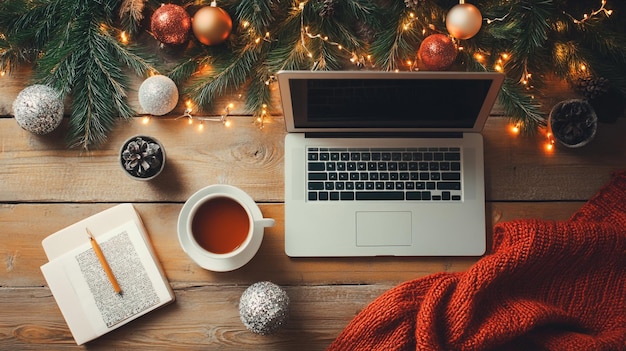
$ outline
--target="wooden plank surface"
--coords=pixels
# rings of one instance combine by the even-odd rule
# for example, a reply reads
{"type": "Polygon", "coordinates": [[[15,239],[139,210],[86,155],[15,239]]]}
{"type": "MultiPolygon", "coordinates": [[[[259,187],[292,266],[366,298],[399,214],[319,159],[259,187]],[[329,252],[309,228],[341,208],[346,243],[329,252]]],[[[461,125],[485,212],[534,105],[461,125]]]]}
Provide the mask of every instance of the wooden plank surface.
{"type": "MultiPolygon", "coordinates": [[[[12,102],[19,91],[29,83],[29,70],[22,70],[0,80],[0,136],[0,350],[152,350],[156,349],[213,350],[323,350],[341,331],[354,315],[383,292],[399,283],[434,273],[464,271],[480,258],[474,257],[350,258],[291,259],[284,254],[284,168],[283,156],[284,122],[278,111],[260,130],[249,116],[232,116],[233,126],[228,128],[216,123],[205,123],[203,130],[176,117],[154,118],[146,125],[141,117],[119,123],[103,146],[89,151],[67,149],[63,137],[67,121],[53,134],[41,137],[22,130],[10,116],[12,102]],[[175,291],[177,301],[85,346],[76,346],[38,267],[47,262],[40,241],[48,235],[81,219],[122,202],[132,202],[144,221],[157,255],[175,291]],[[264,216],[276,218],[276,226],[267,229],[260,251],[249,264],[233,272],[217,273],[204,270],[190,260],[178,244],[176,222],[184,202],[197,190],[215,183],[232,184],[248,192],[260,206],[264,216]],[[276,335],[264,337],[248,332],[239,319],[237,304],[242,292],[251,284],[268,279],[284,287],[291,298],[290,323],[276,335]],[[127,177],[116,162],[119,149],[125,139],[136,134],[152,135],[164,143],[168,158],[166,170],[153,182],[138,182],[127,177]]],[[[516,136],[509,133],[507,118],[491,117],[484,132],[487,211],[486,226],[491,229],[496,223],[520,218],[567,219],[608,180],[613,171],[626,168],[626,119],[610,125],[600,125],[596,140],[582,149],[569,149],[559,146],[551,153],[545,152],[545,135],[516,136]]]]}
{"type": "MultiPolygon", "coordinates": [[[[283,230],[282,204],[265,204],[261,206],[263,214],[277,219],[277,225],[267,231],[259,253],[249,264],[234,272],[216,273],[200,269],[178,247],[174,223],[182,205],[176,204],[135,204],[144,221],[156,252],[175,291],[177,299],[175,303],[130,324],[89,344],[88,350],[109,350],[115,348],[141,350],[151,350],[162,347],[192,350],[208,348],[218,350],[270,350],[285,349],[323,350],[341,331],[354,315],[383,292],[400,282],[443,271],[465,271],[478,258],[432,258],[290,259],[283,254],[283,230]],[[276,335],[263,337],[248,332],[238,318],[238,299],[248,285],[268,279],[285,288],[290,298],[290,323],[276,335]]],[[[0,349],[40,350],[58,349],[82,349],[75,345],[39,270],[39,266],[47,261],[39,243],[48,233],[107,207],[112,204],[59,204],[4,204],[0,210],[2,233],[0,237],[0,256],[6,262],[0,271],[0,349]]],[[[488,203],[488,223],[524,218],[566,219],[581,206],[581,202],[488,203]]]]}

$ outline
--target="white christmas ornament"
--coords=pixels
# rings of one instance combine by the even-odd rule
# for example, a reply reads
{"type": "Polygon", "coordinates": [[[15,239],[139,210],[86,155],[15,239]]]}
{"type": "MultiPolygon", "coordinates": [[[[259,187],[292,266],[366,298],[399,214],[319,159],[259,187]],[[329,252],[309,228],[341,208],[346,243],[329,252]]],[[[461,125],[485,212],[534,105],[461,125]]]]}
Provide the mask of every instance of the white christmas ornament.
{"type": "Polygon", "coordinates": [[[146,79],[141,85],[138,93],[139,103],[145,112],[150,114],[159,116],[164,115],[172,111],[177,105],[179,96],[177,87],[173,80],[166,76],[162,75],[155,75],[146,79]]]}
{"type": "Polygon", "coordinates": [[[469,39],[478,33],[482,25],[482,14],[476,6],[469,4],[465,4],[464,0],[461,0],[459,5],[455,5],[448,13],[446,17],[446,27],[450,35],[458,39],[469,39]]]}
{"type": "Polygon", "coordinates": [[[37,84],[24,88],[18,95],[13,103],[13,112],[18,125],[24,129],[32,133],[41,135],[49,133],[56,129],[60,124],[63,118],[64,107],[60,93],[51,87],[44,85],[37,84]]]}

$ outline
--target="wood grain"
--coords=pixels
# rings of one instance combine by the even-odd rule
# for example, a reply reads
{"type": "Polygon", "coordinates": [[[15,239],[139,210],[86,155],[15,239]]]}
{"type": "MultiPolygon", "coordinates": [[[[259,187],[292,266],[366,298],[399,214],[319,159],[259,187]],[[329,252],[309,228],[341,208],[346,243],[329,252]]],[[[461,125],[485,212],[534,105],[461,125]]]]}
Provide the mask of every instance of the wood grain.
{"type": "MultiPolygon", "coordinates": [[[[11,104],[21,89],[30,84],[31,70],[24,68],[0,79],[0,142],[0,350],[152,350],[156,349],[207,350],[323,350],[358,312],[383,292],[402,282],[441,272],[466,271],[479,257],[288,258],[284,253],[284,163],[283,156],[285,129],[276,93],[271,107],[273,115],[261,130],[239,106],[231,117],[233,127],[227,128],[218,123],[205,123],[203,131],[176,117],[182,110],[182,102],[170,116],[151,119],[146,125],[140,117],[118,123],[106,143],[89,151],[68,149],[64,141],[67,119],[58,130],[46,136],[37,136],[22,130],[11,116],[11,104]],[[176,294],[176,302],[81,347],[76,346],[40,271],[40,266],[47,261],[40,242],[45,237],[81,219],[123,202],[132,202],[144,221],[157,255],[176,294]],[[218,182],[234,185],[249,193],[259,205],[265,217],[276,218],[276,226],[267,229],[260,250],[250,263],[233,272],[219,273],[204,270],[187,257],[178,243],[176,228],[177,219],[184,202],[199,189],[218,182]],[[273,281],[286,289],[292,301],[289,325],[275,335],[264,337],[248,332],[239,319],[238,302],[242,292],[251,284],[265,280],[273,281]],[[125,139],[138,133],[154,136],[163,143],[167,154],[166,169],[156,180],[147,182],[135,181],[126,176],[119,165],[118,152],[125,139]]],[[[612,172],[625,168],[626,150],[626,120],[599,127],[596,140],[582,149],[569,149],[559,146],[550,154],[544,150],[545,136],[540,133],[530,136],[510,135],[507,117],[490,117],[484,131],[487,229],[500,222],[523,218],[566,220],[609,180],[612,172]]],[[[135,91],[142,82],[142,77],[131,77],[129,103],[141,114],[135,91]]],[[[557,83],[548,105],[569,96],[567,87],[557,83]]],[[[214,105],[224,106],[233,100],[226,97],[214,105]]]]}

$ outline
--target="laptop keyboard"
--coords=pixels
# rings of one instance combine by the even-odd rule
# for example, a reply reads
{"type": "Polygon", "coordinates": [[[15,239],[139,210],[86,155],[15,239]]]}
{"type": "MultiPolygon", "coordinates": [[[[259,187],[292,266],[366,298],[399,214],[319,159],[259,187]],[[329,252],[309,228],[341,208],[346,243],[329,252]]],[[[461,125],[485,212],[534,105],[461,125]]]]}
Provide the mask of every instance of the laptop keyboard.
{"type": "Polygon", "coordinates": [[[307,151],[307,169],[308,201],[400,200],[435,201],[462,201],[461,184],[461,165],[462,155],[460,147],[410,148],[331,148],[309,147],[307,151]]]}

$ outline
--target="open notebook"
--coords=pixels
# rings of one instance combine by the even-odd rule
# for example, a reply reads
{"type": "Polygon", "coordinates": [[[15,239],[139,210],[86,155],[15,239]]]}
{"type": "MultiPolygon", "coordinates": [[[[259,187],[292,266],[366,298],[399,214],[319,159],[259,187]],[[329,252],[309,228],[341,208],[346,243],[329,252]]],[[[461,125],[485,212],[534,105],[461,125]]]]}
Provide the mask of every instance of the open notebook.
{"type": "Polygon", "coordinates": [[[41,266],[41,270],[78,346],[96,338],[174,300],[175,296],[155,256],[144,227],[132,204],[121,204],[80,221],[45,238],[42,244],[50,262],[41,266]],[[87,228],[91,231],[122,290],[121,294],[116,293],[93,248],[86,230],[87,228]]]}

